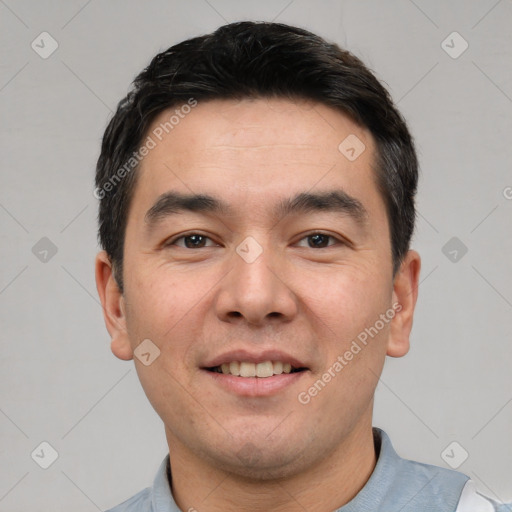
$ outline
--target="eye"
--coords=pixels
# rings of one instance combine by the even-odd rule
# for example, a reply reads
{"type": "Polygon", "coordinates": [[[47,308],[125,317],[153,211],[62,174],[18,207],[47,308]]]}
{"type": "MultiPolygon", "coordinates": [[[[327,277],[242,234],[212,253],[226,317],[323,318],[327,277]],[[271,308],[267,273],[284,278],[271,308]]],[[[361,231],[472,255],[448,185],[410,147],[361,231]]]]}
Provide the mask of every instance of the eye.
{"type": "MultiPolygon", "coordinates": [[[[165,247],[167,247],[175,245],[189,249],[194,249],[208,247],[204,245],[207,239],[211,241],[211,239],[201,234],[197,233],[192,233],[183,235],[170,241],[165,244],[165,247]],[[176,243],[183,239],[184,245],[176,243]]],[[[213,243],[213,247],[218,244],[213,243]]]]}
{"type": "Polygon", "coordinates": [[[308,243],[308,248],[325,248],[329,246],[336,245],[334,244],[328,244],[328,240],[330,239],[334,240],[339,243],[344,244],[341,240],[331,235],[319,232],[315,232],[317,233],[312,233],[300,240],[307,240],[312,243],[308,243]]]}
{"type": "MultiPolygon", "coordinates": [[[[208,247],[216,246],[218,245],[208,237],[199,233],[189,233],[191,234],[182,235],[169,241],[170,242],[165,243],[165,247],[176,246],[188,249],[198,249],[208,247]],[[211,245],[206,245],[207,240],[211,242],[211,245]]],[[[336,243],[344,245],[343,241],[329,234],[319,232],[315,232],[304,237],[299,241],[308,240],[308,248],[315,248],[320,249],[329,247],[336,244],[336,243]],[[329,243],[329,241],[334,241],[334,243],[329,243]]]]}

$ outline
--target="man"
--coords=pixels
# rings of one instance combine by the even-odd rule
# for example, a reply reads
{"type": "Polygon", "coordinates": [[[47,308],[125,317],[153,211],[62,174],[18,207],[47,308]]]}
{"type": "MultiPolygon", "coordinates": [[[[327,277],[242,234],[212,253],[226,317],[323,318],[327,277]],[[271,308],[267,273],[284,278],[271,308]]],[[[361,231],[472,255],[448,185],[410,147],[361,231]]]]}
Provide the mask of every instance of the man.
{"type": "Polygon", "coordinates": [[[164,423],[169,450],[152,485],[111,511],[216,511],[428,511],[445,512],[510,510],[477,493],[467,475],[399,458],[384,431],[372,427],[373,396],[386,356],[401,357],[407,353],[418,289],[420,256],[408,247],[414,226],[417,161],[411,135],[385,89],[356,57],[304,30],[279,24],[242,22],[226,25],[209,35],[185,41],[156,56],[139,76],[106,129],[97,168],[96,195],[100,200],[99,233],[103,250],[96,258],[96,282],[115,356],[134,361],[144,391],[164,423]]]}

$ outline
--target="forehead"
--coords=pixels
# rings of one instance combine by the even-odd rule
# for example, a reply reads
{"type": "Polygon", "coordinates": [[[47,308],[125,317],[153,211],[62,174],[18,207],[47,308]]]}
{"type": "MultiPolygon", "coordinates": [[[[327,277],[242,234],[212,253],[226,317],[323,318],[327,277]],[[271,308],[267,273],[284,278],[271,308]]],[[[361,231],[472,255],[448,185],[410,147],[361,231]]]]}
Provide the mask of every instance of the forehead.
{"type": "Polygon", "coordinates": [[[147,161],[160,157],[168,149],[179,146],[179,152],[174,156],[187,158],[187,163],[191,164],[196,157],[201,158],[204,151],[213,151],[220,156],[224,150],[226,156],[235,155],[237,148],[241,150],[252,149],[255,155],[260,154],[290,157],[293,161],[313,157],[313,151],[320,149],[325,152],[322,156],[322,161],[331,160],[333,156],[340,157],[338,146],[346,135],[355,135],[367,144],[373,145],[372,136],[368,130],[359,126],[343,113],[325,105],[306,100],[294,101],[290,100],[261,98],[261,99],[226,100],[213,100],[199,103],[188,114],[172,115],[177,111],[182,111],[180,106],[174,107],[163,112],[154,120],[148,134],[156,140],[157,146],[148,156],[147,161]]]}
{"type": "Polygon", "coordinates": [[[210,193],[253,213],[265,209],[268,202],[275,204],[277,200],[313,189],[343,188],[350,195],[369,196],[377,194],[374,178],[374,141],[369,131],[359,126],[341,112],[316,102],[279,99],[246,99],[242,100],[213,100],[199,103],[194,108],[180,109],[179,105],[162,112],[153,122],[146,135],[146,142],[150,138],[152,147],[141,163],[135,196],[147,205],[167,190],[178,190],[184,193],[210,193]],[[356,159],[346,157],[347,144],[360,154],[356,159]]]}

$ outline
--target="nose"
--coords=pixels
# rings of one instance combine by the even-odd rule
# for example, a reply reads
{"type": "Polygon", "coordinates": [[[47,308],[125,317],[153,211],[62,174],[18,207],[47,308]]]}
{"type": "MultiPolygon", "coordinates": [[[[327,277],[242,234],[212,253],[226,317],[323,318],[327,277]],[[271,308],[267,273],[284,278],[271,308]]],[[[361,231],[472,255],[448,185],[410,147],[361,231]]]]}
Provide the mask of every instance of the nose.
{"type": "MultiPolygon", "coordinates": [[[[239,252],[233,252],[231,263],[231,269],[220,284],[215,300],[215,306],[217,317],[226,322],[243,321],[253,325],[263,325],[271,321],[290,322],[298,312],[298,302],[296,297],[286,280],[285,263],[284,258],[274,252],[266,246],[259,245],[261,252],[255,259],[246,256],[243,251],[243,247],[239,247],[239,252]]],[[[255,251],[254,244],[249,251],[255,251]]]]}

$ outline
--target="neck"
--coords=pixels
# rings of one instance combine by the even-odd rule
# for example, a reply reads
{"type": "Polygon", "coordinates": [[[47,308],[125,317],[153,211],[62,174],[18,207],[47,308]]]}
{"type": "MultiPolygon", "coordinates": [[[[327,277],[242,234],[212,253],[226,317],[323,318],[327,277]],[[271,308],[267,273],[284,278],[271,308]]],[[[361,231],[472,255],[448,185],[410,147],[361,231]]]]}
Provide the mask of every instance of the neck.
{"type": "Polygon", "coordinates": [[[368,421],[352,430],[342,443],[321,460],[301,471],[279,479],[265,480],[242,477],[232,472],[222,470],[209,464],[186,449],[167,431],[168,442],[171,447],[170,456],[172,479],[172,491],[174,499],[181,510],[207,512],[217,512],[229,510],[244,512],[295,512],[299,509],[311,512],[318,512],[340,508],[354,498],[367,482],[376,464],[376,457],[370,416],[368,421]]]}

